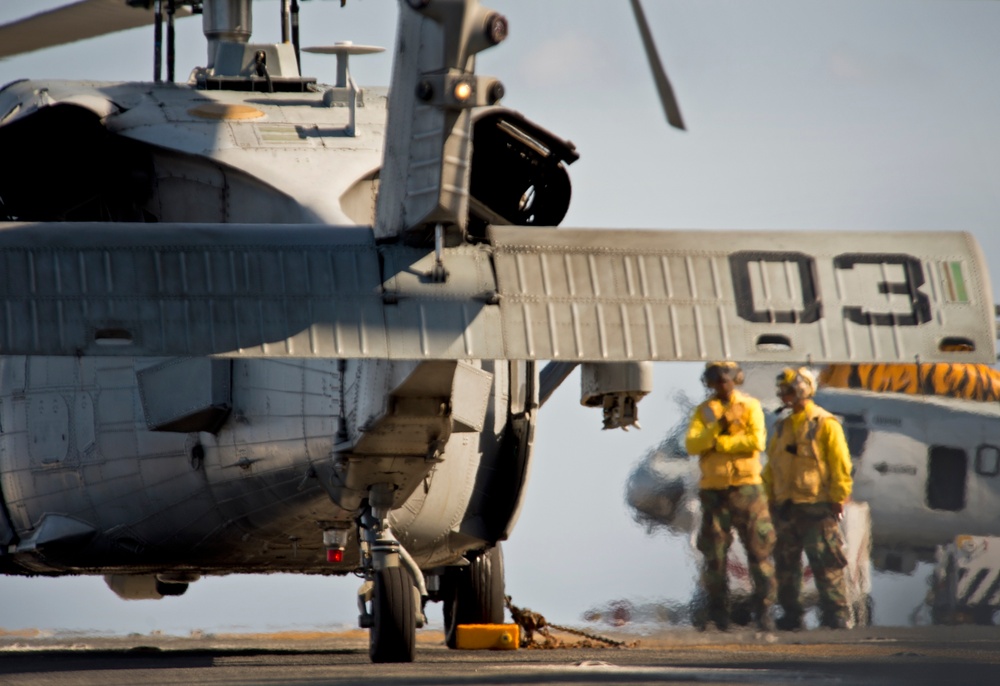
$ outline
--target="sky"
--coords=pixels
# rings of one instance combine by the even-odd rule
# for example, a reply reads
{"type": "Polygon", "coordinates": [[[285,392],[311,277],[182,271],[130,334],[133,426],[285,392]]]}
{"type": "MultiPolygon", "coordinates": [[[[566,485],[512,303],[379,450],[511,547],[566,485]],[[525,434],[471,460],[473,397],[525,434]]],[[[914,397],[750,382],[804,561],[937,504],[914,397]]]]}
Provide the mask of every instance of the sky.
{"type": "MultiPolygon", "coordinates": [[[[510,39],[480,56],[479,72],[501,78],[507,88],[504,103],[575,144],[582,158],[569,169],[575,197],[563,226],[683,229],[963,230],[972,232],[984,247],[994,275],[1000,273],[1000,240],[995,232],[1000,215],[1000,46],[1000,3],[983,0],[757,0],[646,0],[647,16],[688,126],[686,133],[666,126],[626,0],[496,0],[484,3],[504,13],[510,21],[510,39]]],[[[541,411],[532,475],[519,524],[504,546],[508,589],[516,604],[529,607],[560,623],[578,623],[583,610],[611,600],[688,599],[694,588],[695,568],[686,541],[660,533],[650,536],[633,522],[624,503],[624,483],[635,463],[679,420],[672,398],[679,390],[699,399],[699,364],[659,364],[655,391],[640,404],[641,431],[602,432],[599,411],[579,407],[579,377],[574,374],[541,411]]],[[[355,622],[357,580],[274,576],[205,579],[193,585],[185,596],[157,601],[120,601],[97,579],[0,579],[4,626],[129,632],[322,627],[355,622]]],[[[0,61],[0,83],[25,78],[152,79],[152,28],[138,30],[0,61]]],[[[303,46],[344,40],[393,47],[396,3],[391,0],[350,0],[343,10],[337,2],[303,2],[303,46]]],[[[924,579],[878,576],[876,582],[876,622],[899,624],[924,597],[924,579]]],[[[198,18],[179,23],[178,75],[205,61],[198,18]]],[[[386,54],[351,59],[352,74],[360,85],[387,85],[391,58],[386,54]]],[[[278,40],[277,2],[256,2],[255,41],[278,40]]],[[[59,2],[8,0],[0,5],[0,23],[59,2]]],[[[305,54],[304,71],[332,82],[334,61],[305,54]]],[[[430,619],[440,623],[439,609],[431,608],[430,619]]]]}

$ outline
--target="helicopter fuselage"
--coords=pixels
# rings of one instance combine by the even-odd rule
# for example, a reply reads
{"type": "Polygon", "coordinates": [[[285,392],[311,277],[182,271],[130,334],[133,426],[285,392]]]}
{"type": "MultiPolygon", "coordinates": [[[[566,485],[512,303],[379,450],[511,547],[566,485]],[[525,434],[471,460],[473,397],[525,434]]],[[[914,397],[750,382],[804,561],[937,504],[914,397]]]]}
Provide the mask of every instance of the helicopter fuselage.
{"type": "MultiPolygon", "coordinates": [[[[356,534],[357,484],[370,478],[370,463],[395,474],[396,506],[390,518],[393,531],[423,569],[464,562],[462,555],[506,537],[516,517],[528,465],[537,389],[534,363],[481,361],[464,366],[479,369],[480,426],[456,430],[391,394],[420,364],[406,361],[10,356],[0,358],[0,467],[2,571],[17,574],[105,573],[147,571],[166,575],[274,571],[345,574],[359,567],[358,544],[347,544],[339,561],[329,562],[322,532],[332,528],[356,534]],[[405,426],[378,421],[400,415],[405,426]],[[380,440],[357,444],[376,433],[380,440]]],[[[0,172],[0,213],[13,222],[94,221],[302,224],[349,225],[373,222],[385,123],[385,91],[363,92],[352,86],[280,93],[209,91],[178,84],[88,84],[22,81],[0,90],[0,142],[21,163],[0,172]]],[[[501,183],[490,185],[478,209],[487,213],[516,190],[513,179],[505,195],[501,183]]],[[[559,200],[568,204],[567,182],[559,200]]]]}

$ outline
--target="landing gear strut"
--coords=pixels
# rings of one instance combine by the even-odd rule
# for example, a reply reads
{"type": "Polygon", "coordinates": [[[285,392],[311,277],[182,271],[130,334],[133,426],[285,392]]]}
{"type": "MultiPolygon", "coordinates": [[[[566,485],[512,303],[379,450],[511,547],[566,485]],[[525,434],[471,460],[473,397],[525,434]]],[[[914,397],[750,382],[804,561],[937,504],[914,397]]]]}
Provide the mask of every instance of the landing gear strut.
{"type": "Polygon", "coordinates": [[[427,593],[422,573],[409,555],[392,534],[387,525],[388,507],[382,494],[377,487],[371,489],[370,505],[361,516],[359,528],[363,566],[366,580],[359,591],[359,626],[370,629],[369,655],[373,663],[413,662],[415,655],[415,629],[424,625],[422,599],[427,593]]]}

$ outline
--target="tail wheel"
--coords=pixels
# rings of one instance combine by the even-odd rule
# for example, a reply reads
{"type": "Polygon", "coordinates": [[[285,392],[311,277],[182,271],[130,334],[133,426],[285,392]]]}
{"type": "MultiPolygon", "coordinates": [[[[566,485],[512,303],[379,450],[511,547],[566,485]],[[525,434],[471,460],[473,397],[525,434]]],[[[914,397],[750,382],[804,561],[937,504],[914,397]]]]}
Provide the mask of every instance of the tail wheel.
{"type": "Polygon", "coordinates": [[[505,596],[504,569],[501,549],[499,544],[471,558],[469,566],[448,569],[447,577],[447,591],[444,598],[444,616],[446,643],[450,649],[457,646],[457,625],[462,624],[498,624],[504,622],[505,596]]]}
{"type": "Polygon", "coordinates": [[[409,573],[404,567],[389,567],[375,571],[372,605],[373,624],[370,630],[370,659],[376,663],[413,662],[415,654],[416,610],[414,601],[413,584],[409,573]]]}

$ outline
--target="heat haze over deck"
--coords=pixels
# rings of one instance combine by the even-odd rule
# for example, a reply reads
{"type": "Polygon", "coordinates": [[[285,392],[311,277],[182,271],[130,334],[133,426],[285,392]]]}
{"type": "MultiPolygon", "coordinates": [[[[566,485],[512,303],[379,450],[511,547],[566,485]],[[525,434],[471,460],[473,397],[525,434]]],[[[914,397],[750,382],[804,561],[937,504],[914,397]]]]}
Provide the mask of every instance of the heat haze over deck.
{"type": "MultiPolygon", "coordinates": [[[[480,59],[480,72],[501,76],[507,89],[505,103],[577,145],[582,158],[570,169],[575,195],[564,225],[638,228],[968,230],[978,237],[995,272],[1000,268],[1000,243],[991,233],[1000,214],[1000,143],[995,133],[1000,94],[987,87],[1000,64],[993,40],[1000,25],[1000,9],[978,1],[846,3],[827,8],[783,2],[650,3],[646,10],[689,126],[685,134],[665,127],[626,2],[549,1],[538,7],[509,1],[488,3],[510,19],[510,39],[480,59]]],[[[528,501],[513,537],[506,545],[508,590],[516,600],[561,621],[575,620],[587,606],[628,592],[640,597],[687,597],[693,572],[683,542],[648,537],[631,520],[621,494],[631,464],[677,420],[670,398],[675,388],[699,396],[697,365],[660,364],[655,392],[639,408],[644,432],[601,432],[599,412],[579,407],[575,377],[544,407],[528,501]]],[[[2,580],[22,610],[8,620],[11,626],[91,627],[127,630],[255,623],[265,614],[269,625],[354,621],[354,580],[285,578],[204,580],[183,596],[158,603],[124,603],[105,591],[100,580],[2,580]],[[273,598],[273,610],[243,612],[238,597],[273,598]],[[92,584],[95,593],[73,592],[80,584],[92,584]],[[229,597],[221,608],[211,601],[229,597]]],[[[26,76],[149,80],[152,69],[151,29],[140,30],[0,62],[0,82],[26,76]]],[[[342,41],[393,46],[395,4],[352,0],[344,10],[335,3],[303,3],[303,45],[342,41]]],[[[198,19],[179,23],[178,74],[204,60],[198,19]]],[[[362,85],[387,85],[390,61],[386,55],[352,60],[353,77],[362,85]]],[[[333,66],[318,56],[306,56],[305,71],[332,81],[333,66]]],[[[254,24],[260,40],[277,40],[276,23],[261,10],[254,24]]],[[[0,21],[36,9],[41,3],[7,2],[0,21]]]]}

